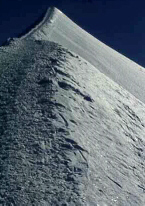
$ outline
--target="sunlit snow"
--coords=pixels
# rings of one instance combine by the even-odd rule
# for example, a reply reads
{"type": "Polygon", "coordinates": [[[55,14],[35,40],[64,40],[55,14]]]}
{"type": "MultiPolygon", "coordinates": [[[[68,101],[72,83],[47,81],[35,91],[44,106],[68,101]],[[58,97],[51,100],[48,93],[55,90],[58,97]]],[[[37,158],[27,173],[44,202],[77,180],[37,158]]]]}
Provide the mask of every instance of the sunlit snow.
{"type": "Polygon", "coordinates": [[[81,29],[57,9],[51,8],[40,23],[21,38],[9,41],[7,46],[0,47],[0,145],[0,205],[33,206],[106,206],[145,206],[145,200],[145,103],[144,86],[145,76],[143,68],[105,45],[81,29]]]}

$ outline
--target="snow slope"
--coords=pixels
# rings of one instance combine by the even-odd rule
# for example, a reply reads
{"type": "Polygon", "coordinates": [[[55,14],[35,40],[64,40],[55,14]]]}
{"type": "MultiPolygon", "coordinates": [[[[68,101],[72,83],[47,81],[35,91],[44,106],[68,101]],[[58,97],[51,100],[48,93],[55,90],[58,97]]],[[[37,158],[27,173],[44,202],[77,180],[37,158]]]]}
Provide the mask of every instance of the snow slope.
{"type": "Polygon", "coordinates": [[[43,20],[33,29],[25,35],[20,38],[33,38],[39,40],[48,40],[56,42],[62,45],[72,51],[81,56],[88,61],[102,72],[129,91],[139,99],[145,103],[145,93],[142,92],[145,88],[144,84],[145,80],[145,73],[144,68],[122,55],[101,42],[89,34],[78,26],[73,22],[64,14],[56,8],[49,8],[43,20]]]}
{"type": "Polygon", "coordinates": [[[11,205],[16,206],[93,206],[145,206],[145,115],[144,92],[144,72],[140,66],[103,44],[77,26],[56,8],[50,8],[41,22],[20,38],[8,41],[6,46],[0,47],[0,205],[5,206],[11,205]]]}
{"type": "Polygon", "coordinates": [[[0,205],[43,206],[77,206],[81,205],[96,206],[141,206],[145,205],[145,169],[144,165],[145,157],[145,105],[131,94],[102,73],[88,62],[70,51],[55,43],[42,40],[23,40],[12,42],[9,46],[0,48],[0,145],[0,166],[1,170],[0,177],[0,205]]]}

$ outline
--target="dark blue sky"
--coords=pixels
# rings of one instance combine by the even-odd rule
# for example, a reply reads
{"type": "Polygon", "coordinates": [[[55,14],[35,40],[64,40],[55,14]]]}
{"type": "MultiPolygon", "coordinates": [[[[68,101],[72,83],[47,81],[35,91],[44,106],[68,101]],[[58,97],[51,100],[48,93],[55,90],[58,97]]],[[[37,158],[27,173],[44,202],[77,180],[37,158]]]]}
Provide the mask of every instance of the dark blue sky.
{"type": "Polygon", "coordinates": [[[80,26],[97,38],[111,47],[133,60],[145,67],[144,49],[145,41],[144,35],[145,25],[145,4],[144,0],[34,0],[0,0],[0,45],[9,37],[15,37],[29,26],[34,23],[41,14],[50,6],[55,6],[58,8],[80,26]]]}

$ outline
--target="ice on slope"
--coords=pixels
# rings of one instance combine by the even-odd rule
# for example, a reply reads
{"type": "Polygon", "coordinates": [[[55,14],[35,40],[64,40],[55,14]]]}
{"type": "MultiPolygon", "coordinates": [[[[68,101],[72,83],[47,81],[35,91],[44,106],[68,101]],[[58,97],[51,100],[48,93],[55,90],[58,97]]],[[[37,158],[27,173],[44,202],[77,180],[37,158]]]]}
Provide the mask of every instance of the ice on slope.
{"type": "Polygon", "coordinates": [[[24,38],[30,38],[40,40],[48,40],[56,42],[62,45],[72,51],[81,56],[88,61],[102,72],[108,76],[120,85],[126,89],[139,99],[145,103],[145,93],[141,92],[145,90],[145,73],[144,68],[112,49],[101,42],[82,29],[73,22],[64,14],[56,8],[49,8],[44,18],[40,23],[40,24],[33,29],[27,34],[21,37],[24,38]]]}
{"type": "Polygon", "coordinates": [[[141,206],[145,205],[145,170],[144,166],[145,156],[145,105],[122,87],[121,87],[103,74],[88,62],[55,43],[44,41],[25,40],[12,42],[8,47],[0,47],[0,132],[1,136],[0,143],[1,170],[0,187],[0,204],[11,205],[9,204],[25,206],[28,205],[44,206],[49,205],[54,206],[59,205],[80,206],[78,205],[99,206],[141,206]]]}

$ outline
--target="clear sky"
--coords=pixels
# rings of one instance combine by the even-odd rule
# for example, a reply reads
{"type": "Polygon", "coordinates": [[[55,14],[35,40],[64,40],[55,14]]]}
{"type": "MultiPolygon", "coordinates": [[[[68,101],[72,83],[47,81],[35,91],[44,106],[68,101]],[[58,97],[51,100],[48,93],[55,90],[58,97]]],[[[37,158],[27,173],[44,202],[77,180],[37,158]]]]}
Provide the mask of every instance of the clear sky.
{"type": "Polygon", "coordinates": [[[145,25],[145,0],[0,0],[0,45],[9,37],[15,37],[29,26],[34,23],[43,12],[50,6],[55,6],[58,8],[80,26],[97,38],[108,45],[126,56],[131,59],[145,67],[144,49],[145,41],[144,35],[145,25]]]}

